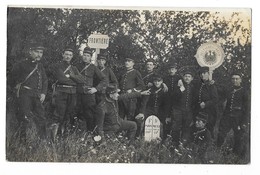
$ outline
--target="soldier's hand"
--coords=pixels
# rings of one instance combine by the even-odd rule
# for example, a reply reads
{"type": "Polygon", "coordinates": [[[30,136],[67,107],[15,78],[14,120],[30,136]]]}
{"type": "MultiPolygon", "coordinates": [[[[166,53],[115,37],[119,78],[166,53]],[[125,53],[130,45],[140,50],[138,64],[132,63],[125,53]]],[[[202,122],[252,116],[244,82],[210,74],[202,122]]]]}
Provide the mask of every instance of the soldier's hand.
{"type": "Polygon", "coordinates": [[[171,123],[171,118],[169,117],[168,116],[165,120],[166,125],[167,124],[171,123]]]}
{"type": "Polygon", "coordinates": [[[142,90],[141,95],[150,95],[151,93],[149,88],[148,90],[143,91],[142,90]]]}
{"type": "Polygon", "coordinates": [[[43,103],[45,99],[46,95],[44,94],[40,94],[40,102],[43,103]]]}
{"type": "Polygon", "coordinates": [[[89,89],[88,94],[93,94],[97,92],[97,89],[94,87],[90,88],[89,89]]]}
{"type": "Polygon", "coordinates": [[[209,83],[211,85],[212,85],[216,82],[214,80],[210,80],[209,83]]]}
{"type": "Polygon", "coordinates": [[[69,78],[70,78],[70,75],[69,74],[65,74],[66,77],[69,78]]]}
{"type": "Polygon", "coordinates": [[[163,92],[168,92],[168,88],[166,84],[164,83],[162,83],[163,89],[162,88],[163,92]]]}
{"type": "Polygon", "coordinates": [[[153,85],[154,84],[150,82],[146,85],[149,87],[152,87],[153,85]]]}
{"type": "Polygon", "coordinates": [[[128,92],[126,93],[131,93],[132,91],[132,89],[130,89],[126,91],[128,92]]]}
{"type": "Polygon", "coordinates": [[[178,85],[179,87],[184,86],[182,81],[181,78],[178,82],[178,85]]]}
{"type": "Polygon", "coordinates": [[[205,107],[205,103],[204,102],[200,103],[201,110],[202,109],[206,108],[205,107]]]}
{"type": "Polygon", "coordinates": [[[144,118],[144,114],[143,113],[139,113],[135,118],[137,120],[143,120],[144,118]]]}

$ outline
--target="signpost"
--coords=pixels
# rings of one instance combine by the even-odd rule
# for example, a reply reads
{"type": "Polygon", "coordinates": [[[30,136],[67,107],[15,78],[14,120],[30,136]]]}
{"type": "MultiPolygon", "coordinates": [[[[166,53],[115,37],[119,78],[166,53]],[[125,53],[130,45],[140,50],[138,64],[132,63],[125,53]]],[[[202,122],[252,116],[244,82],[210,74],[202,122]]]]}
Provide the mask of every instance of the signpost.
{"type": "Polygon", "coordinates": [[[217,68],[223,63],[225,54],[221,46],[211,41],[210,42],[202,44],[198,49],[196,54],[195,57],[197,60],[198,64],[202,67],[209,67],[209,72],[210,76],[209,79],[212,80],[212,75],[214,70],[217,68]]]}
{"type": "Polygon", "coordinates": [[[108,35],[98,34],[91,34],[88,38],[88,45],[90,48],[94,48],[96,49],[96,53],[98,54],[100,53],[100,49],[106,49],[109,45],[109,37],[108,35]]]}
{"type": "Polygon", "coordinates": [[[150,141],[156,139],[160,137],[160,121],[157,116],[152,115],[148,117],[145,122],[145,130],[144,137],[145,141],[150,141]]]}

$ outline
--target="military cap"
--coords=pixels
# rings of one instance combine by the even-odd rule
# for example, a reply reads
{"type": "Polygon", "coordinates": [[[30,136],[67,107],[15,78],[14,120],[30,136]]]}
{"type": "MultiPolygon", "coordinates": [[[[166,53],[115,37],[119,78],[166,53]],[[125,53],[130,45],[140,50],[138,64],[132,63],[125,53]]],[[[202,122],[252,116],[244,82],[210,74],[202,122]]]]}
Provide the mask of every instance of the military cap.
{"type": "Polygon", "coordinates": [[[43,43],[39,42],[32,41],[30,44],[30,50],[39,50],[37,49],[41,50],[45,50],[45,46],[44,48],[43,43]]]}
{"type": "Polygon", "coordinates": [[[200,75],[202,73],[209,72],[209,67],[200,67],[199,70],[200,75]]]}
{"type": "Polygon", "coordinates": [[[74,50],[72,48],[68,47],[67,46],[64,50],[65,53],[65,51],[69,51],[73,53],[74,53],[74,50]]]}
{"type": "Polygon", "coordinates": [[[233,71],[231,74],[231,78],[233,75],[237,75],[241,77],[242,77],[242,75],[240,71],[236,70],[237,71],[233,71]]]}
{"type": "Polygon", "coordinates": [[[128,57],[124,59],[126,60],[124,61],[133,61],[134,63],[134,59],[128,57]]]}
{"type": "Polygon", "coordinates": [[[107,59],[105,55],[99,54],[97,58],[99,61],[99,59],[103,59],[106,60],[107,59]]]}
{"type": "Polygon", "coordinates": [[[196,117],[197,120],[201,120],[205,122],[209,121],[208,120],[208,114],[204,112],[199,112],[199,113],[196,117]]]}
{"type": "Polygon", "coordinates": [[[148,59],[144,62],[146,63],[151,62],[154,64],[155,64],[155,60],[153,59],[148,59]]]}
{"type": "Polygon", "coordinates": [[[87,53],[91,55],[93,54],[92,48],[91,50],[89,47],[85,47],[83,51],[83,53],[87,53]]]}
{"type": "Polygon", "coordinates": [[[172,68],[176,68],[177,70],[177,63],[172,63],[168,65],[168,69],[172,68]]]}
{"type": "Polygon", "coordinates": [[[187,70],[183,70],[180,74],[181,74],[181,76],[187,75],[185,74],[191,74],[189,75],[194,76],[194,72],[191,70],[189,69],[185,69],[187,70]]]}
{"type": "Polygon", "coordinates": [[[120,92],[120,89],[117,88],[117,86],[107,86],[106,88],[106,92],[107,94],[111,94],[120,92]]]}
{"type": "Polygon", "coordinates": [[[163,80],[162,76],[158,75],[160,74],[155,74],[153,77],[153,81],[159,81],[163,80]]]}

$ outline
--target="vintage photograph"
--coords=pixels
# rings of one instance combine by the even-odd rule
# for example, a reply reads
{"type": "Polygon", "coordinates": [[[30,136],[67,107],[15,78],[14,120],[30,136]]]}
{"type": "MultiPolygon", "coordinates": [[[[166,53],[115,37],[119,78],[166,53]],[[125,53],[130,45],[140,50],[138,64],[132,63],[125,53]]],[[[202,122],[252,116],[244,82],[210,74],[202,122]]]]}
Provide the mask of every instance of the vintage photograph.
{"type": "Polygon", "coordinates": [[[250,164],[250,156],[251,90],[251,8],[114,8],[31,6],[8,6],[7,10],[6,105],[6,160],[10,162],[74,162],[97,163],[145,163],[168,164],[250,164]]]}

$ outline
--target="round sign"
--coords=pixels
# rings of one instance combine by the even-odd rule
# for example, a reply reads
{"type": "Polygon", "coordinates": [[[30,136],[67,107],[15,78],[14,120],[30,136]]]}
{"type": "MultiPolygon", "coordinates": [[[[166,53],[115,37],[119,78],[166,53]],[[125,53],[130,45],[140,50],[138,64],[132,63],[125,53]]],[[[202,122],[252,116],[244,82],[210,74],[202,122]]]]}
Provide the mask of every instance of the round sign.
{"type": "Polygon", "coordinates": [[[199,65],[202,67],[206,66],[212,69],[214,69],[218,67],[223,63],[224,59],[224,52],[221,46],[217,44],[212,42],[208,42],[208,43],[203,44],[199,47],[195,56],[199,65]]]}

